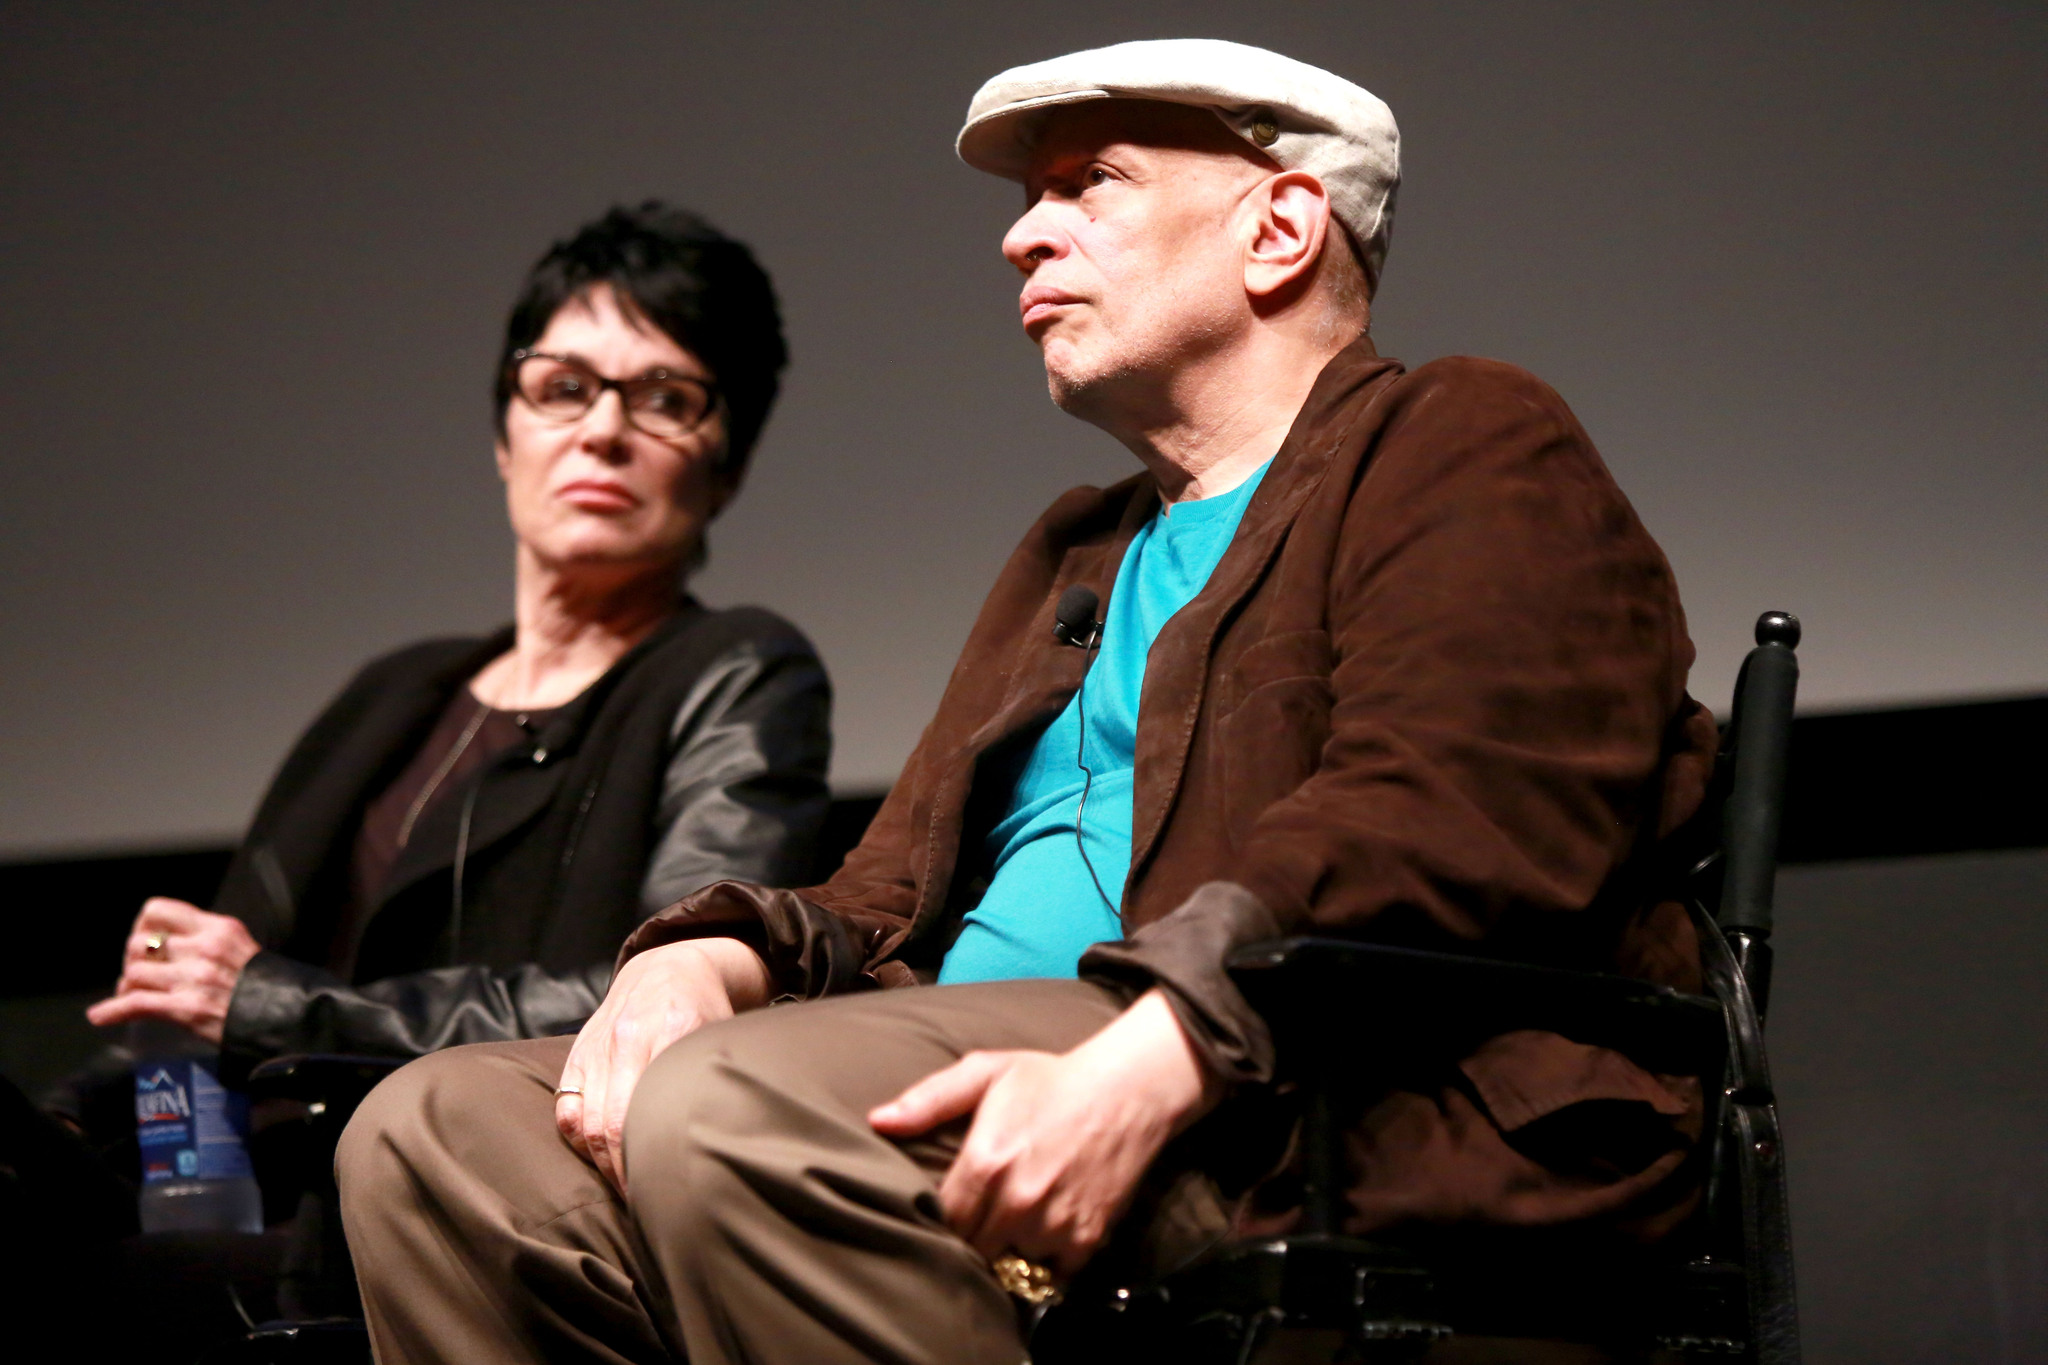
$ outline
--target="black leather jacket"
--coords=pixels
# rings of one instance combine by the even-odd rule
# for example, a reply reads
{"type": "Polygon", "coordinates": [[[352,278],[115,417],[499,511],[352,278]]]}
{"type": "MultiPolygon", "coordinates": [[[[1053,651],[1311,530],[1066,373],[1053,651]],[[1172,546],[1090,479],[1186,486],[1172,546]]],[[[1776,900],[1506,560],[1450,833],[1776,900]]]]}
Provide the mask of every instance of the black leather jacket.
{"type": "Polygon", "coordinates": [[[411,1057],[455,1044],[573,1032],[602,999],[621,940],[643,919],[699,887],[728,877],[790,886],[806,879],[828,803],[829,682],[810,644],[781,618],[752,607],[713,612],[692,601],[544,726],[428,809],[393,868],[347,980],[323,967],[348,890],[349,859],[365,805],[413,754],[458,688],[510,644],[510,635],[417,644],[369,664],[301,737],[264,799],[213,908],[242,918],[265,949],[246,966],[231,1003],[222,1047],[225,1080],[272,1056],[309,1050],[411,1057]]]}

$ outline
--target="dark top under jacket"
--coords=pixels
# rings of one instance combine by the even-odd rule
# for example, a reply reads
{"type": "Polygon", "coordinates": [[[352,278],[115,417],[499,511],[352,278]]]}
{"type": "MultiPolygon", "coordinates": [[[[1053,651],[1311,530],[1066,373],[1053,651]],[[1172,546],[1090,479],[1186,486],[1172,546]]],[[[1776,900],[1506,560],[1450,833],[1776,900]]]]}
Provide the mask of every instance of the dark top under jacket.
{"type": "Polygon", "coordinates": [[[351,978],[364,931],[379,909],[383,892],[398,857],[432,804],[460,794],[467,779],[512,747],[533,736],[552,718],[553,709],[506,712],[485,706],[467,686],[457,690],[423,743],[389,786],[367,803],[359,825],[351,858],[349,895],[323,964],[340,977],[351,978]]]}
{"type": "MultiPolygon", "coordinates": [[[[1495,362],[1451,357],[1409,372],[1361,338],[1324,368],[1205,589],[1165,625],[1148,655],[1137,736],[1132,861],[1121,904],[1126,939],[1089,950],[1081,974],[1131,990],[1160,987],[1210,1069],[1241,1084],[1218,1120],[1257,1105],[1277,1066],[1271,1036],[1222,969],[1229,951],[1258,940],[1308,931],[1615,971],[1698,989],[1697,945],[1685,914],[1649,880],[1661,839],[1701,804],[1715,743],[1712,719],[1684,690],[1693,655],[1671,570],[1562,399],[1528,373],[1495,362]]],[[[934,717],[862,843],[825,885],[793,892],[717,883],[635,931],[625,954],[682,938],[727,933],[759,944],[782,991],[803,996],[927,981],[987,881],[979,850],[1007,795],[982,778],[1013,745],[1028,744],[1073,696],[1090,656],[1053,639],[1055,606],[1067,586],[1085,583],[1107,602],[1125,546],[1160,504],[1150,476],[1062,495],[1016,549],[984,604],[934,717]]],[[[1629,1237],[1654,1237],[1682,1216],[1700,1120],[1696,1078],[1653,1076],[1623,1055],[1542,1032],[1495,1038],[1435,1082],[1383,1097],[1352,1131],[1354,1230],[1467,1220],[1525,1226],[1605,1221],[1629,1237]]]]}
{"type": "Polygon", "coordinates": [[[711,612],[692,600],[572,702],[502,733],[490,760],[448,780],[420,812],[370,904],[351,908],[352,872],[366,809],[413,764],[472,676],[511,645],[511,634],[420,643],[370,663],[313,724],[284,762],[227,874],[213,909],[242,918],[265,949],[246,966],[229,1007],[221,1061],[229,1078],[270,1056],[311,1050],[410,1057],[455,1044],[573,1032],[602,999],[620,942],[645,917],[711,881],[732,877],[785,886],[806,876],[828,803],[829,682],[810,644],[782,619],[754,607],[711,612]]]}

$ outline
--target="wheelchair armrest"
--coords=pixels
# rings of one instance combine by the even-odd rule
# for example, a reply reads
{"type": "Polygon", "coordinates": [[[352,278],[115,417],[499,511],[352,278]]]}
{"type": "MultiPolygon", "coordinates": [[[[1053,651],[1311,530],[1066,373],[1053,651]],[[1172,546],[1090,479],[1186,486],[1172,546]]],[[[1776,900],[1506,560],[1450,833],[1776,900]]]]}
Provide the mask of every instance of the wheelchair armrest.
{"type": "Polygon", "coordinates": [[[327,1110],[352,1111],[372,1088],[404,1063],[403,1059],[345,1054],[298,1054],[269,1059],[251,1070],[246,1086],[252,1097],[290,1099],[324,1106],[327,1110]]]}
{"type": "Polygon", "coordinates": [[[1232,954],[1226,965],[1234,981],[1271,1027],[1291,1070],[1309,1077],[1353,1071],[1369,1059],[1399,1056],[1408,1062],[1456,1061],[1494,1035],[1532,1028],[1621,1052],[1653,1072],[1718,1077],[1725,1048],[1724,1018],[1719,1003],[1644,981],[1619,976],[1345,940],[1301,937],[1254,944],[1232,954]]]}

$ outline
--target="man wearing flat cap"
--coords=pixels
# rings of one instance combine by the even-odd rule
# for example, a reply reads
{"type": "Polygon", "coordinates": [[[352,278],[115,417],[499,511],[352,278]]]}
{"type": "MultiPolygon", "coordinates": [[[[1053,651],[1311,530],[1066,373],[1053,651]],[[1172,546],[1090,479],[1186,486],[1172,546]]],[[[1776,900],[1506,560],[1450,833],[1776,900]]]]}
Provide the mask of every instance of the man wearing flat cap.
{"type": "MultiPolygon", "coordinates": [[[[1032,1279],[1144,1275],[1183,1262],[1258,1218],[1284,1217],[1285,1130],[1273,1141],[1275,1043],[1223,970],[1230,951],[1305,931],[1594,968],[1697,987],[1690,926],[1650,878],[1659,840],[1700,804],[1714,727],[1683,689],[1692,654],[1670,569],[1558,395],[1519,369],[1460,357],[1405,371],[1366,334],[1398,185],[1398,132],[1384,103],[1334,75],[1251,47],[1195,40],[1122,44],[1004,72],[976,94],[957,147],[968,164],[1022,182],[1026,209],[1002,241],[1055,403],[1121,440],[1143,467],[1123,483],[1064,494],[1024,537],[987,598],[932,721],[863,842],[825,885],[794,891],[723,882],[692,895],[632,935],[605,1003],[577,1038],[459,1048],[411,1064],[371,1096],[339,1153],[342,1198],[381,1361],[1002,1362],[1024,1355],[1011,1295],[1032,1279]]],[[[1452,1227],[1547,1229],[1606,1244],[1653,1241],[1689,1208],[1699,1087],[1548,1033],[1496,1037],[1455,1068],[1377,1098],[1352,1131],[1352,1231],[1394,1237],[1452,1227]]]]}

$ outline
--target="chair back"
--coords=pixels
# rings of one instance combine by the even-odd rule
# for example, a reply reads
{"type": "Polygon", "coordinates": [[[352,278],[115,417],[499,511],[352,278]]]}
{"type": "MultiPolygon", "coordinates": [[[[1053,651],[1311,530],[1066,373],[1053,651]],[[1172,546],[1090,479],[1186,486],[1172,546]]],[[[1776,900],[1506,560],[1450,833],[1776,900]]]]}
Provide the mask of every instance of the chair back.
{"type": "Polygon", "coordinates": [[[1787,612],[1767,612],[1756,621],[1755,642],[1738,675],[1731,716],[1720,750],[1726,779],[1720,822],[1721,884],[1712,920],[1697,901],[1693,906],[1706,984],[1722,1007],[1727,1029],[1726,1065],[1722,1090],[1710,1096],[1707,1118],[1714,1145],[1706,1203],[1709,1237],[1707,1253],[1697,1265],[1732,1262],[1742,1266],[1747,1312],[1749,1357],[1759,1365],[1796,1365],[1801,1360],[1784,1151],[1763,1036],[1773,963],[1774,893],[1798,674],[1799,621],[1787,612]]]}
{"type": "Polygon", "coordinates": [[[1775,880],[1799,668],[1795,650],[1801,638],[1801,623],[1789,613],[1774,611],[1760,615],[1755,627],[1755,644],[1738,672],[1730,720],[1722,745],[1723,760],[1732,770],[1721,818],[1721,845],[1724,867],[1717,919],[1743,971],[1760,1018],[1768,1009],[1775,880]]]}

